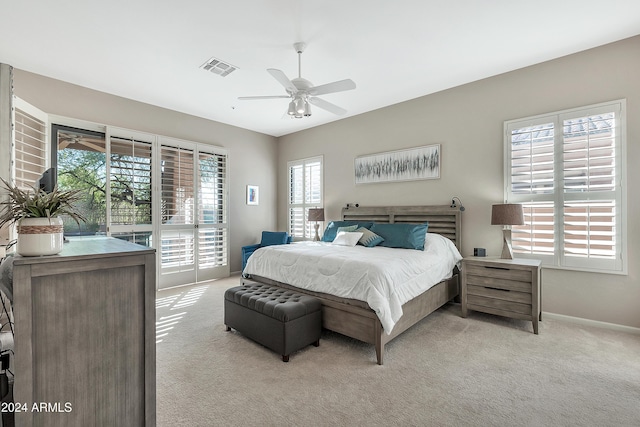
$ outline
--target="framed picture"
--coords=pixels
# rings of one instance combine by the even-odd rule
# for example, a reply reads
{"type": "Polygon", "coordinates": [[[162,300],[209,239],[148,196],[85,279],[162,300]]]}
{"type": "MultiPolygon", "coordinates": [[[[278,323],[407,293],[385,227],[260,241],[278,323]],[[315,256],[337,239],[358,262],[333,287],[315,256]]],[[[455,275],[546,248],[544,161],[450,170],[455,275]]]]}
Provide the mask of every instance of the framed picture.
{"type": "Polygon", "coordinates": [[[257,186],[251,185],[247,185],[246,191],[246,195],[247,205],[258,205],[259,203],[259,187],[257,186]]]}
{"type": "Polygon", "coordinates": [[[440,144],[432,145],[363,156],[356,157],[354,166],[355,174],[355,184],[362,184],[388,182],[433,179],[440,179],[440,144]]]}

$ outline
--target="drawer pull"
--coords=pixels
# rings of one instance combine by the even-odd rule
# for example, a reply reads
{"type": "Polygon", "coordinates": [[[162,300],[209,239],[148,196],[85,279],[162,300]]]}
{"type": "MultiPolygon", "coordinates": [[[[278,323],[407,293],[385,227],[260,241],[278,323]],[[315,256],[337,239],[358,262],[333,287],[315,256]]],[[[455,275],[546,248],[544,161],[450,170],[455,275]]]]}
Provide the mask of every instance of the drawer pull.
{"type": "Polygon", "coordinates": [[[507,289],[497,288],[493,287],[485,286],[485,289],[489,289],[499,291],[507,292],[511,292],[511,290],[507,289]]]}
{"type": "Polygon", "coordinates": [[[484,266],[484,268],[488,269],[503,270],[507,270],[507,271],[511,269],[509,268],[502,267],[488,266],[484,266]]]}

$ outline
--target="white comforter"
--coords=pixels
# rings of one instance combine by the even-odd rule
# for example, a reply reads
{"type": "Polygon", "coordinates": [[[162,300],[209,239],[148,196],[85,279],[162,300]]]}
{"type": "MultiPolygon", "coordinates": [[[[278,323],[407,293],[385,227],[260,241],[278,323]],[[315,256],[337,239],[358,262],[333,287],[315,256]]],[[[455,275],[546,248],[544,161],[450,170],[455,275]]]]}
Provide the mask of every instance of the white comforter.
{"type": "Polygon", "coordinates": [[[244,273],[260,276],[308,290],[364,301],[376,312],[386,333],[389,334],[402,314],[402,305],[441,281],[452,276],[453,269],[462,258],[454,244],[448,239],[434,233],[427,233],[424,251],[381,247],[368,248],[363,246],[348,247],[322,242],[303,242],[286,245],[270,246],[256,250],[248,260],[244,273]]]}

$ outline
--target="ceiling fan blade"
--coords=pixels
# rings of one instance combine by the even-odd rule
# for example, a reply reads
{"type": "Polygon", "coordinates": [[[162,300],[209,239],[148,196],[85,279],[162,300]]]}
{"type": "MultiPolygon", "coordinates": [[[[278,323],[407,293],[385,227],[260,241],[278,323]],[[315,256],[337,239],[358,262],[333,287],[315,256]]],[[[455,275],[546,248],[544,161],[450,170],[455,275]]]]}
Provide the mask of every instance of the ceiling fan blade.
{"type": "Polygon", "coordinates": [[[271,96],[250,96],[238,97],[238,100],[254,100],[269,99],[273,99],[290,98],[290,96],[288,95],[275,95],[271,96]]]}
{"type": "Polygon", "coordinates": [[[290,93],[296,93],[297,89],[291,81],[285,74],[285,73],[280,70],[276,69],[267,69],[267,73],[268,72],[290,93]]]}
{"type": "Polygon", "coordinates": [[[338,115],[344,115],[348,111],[336,105],[317,97],[310,97],[308,100],[310,103],[320,108],[335,114],[338,115]]]}
{"type": "Polygon", "coordinates": [[[356,84],[350,79],[342,80],[318,86],[313,87],[307,90],[307,93],[314,96],[344,91],[351,90],[356,88],[356,84]]]}

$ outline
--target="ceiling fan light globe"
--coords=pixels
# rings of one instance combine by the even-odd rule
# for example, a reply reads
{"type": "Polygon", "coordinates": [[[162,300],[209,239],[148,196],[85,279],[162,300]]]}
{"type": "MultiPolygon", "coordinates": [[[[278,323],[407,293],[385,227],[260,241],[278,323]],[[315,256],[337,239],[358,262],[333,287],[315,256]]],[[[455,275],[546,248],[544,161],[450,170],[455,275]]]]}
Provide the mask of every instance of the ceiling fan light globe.
{"type": "Polygon", "coordinates": [[[303,115],[306,117],[310,117],[312,113],[311,112],[310,104],[307,102],[305,102],[305,107],[303,115]]]}
{"type": "Polygon", "coordinates": [[[295,109],[297,113],[301,115],[304,114],[305,110],[305,106],[306,102],[302,98],[298,98],[295,102],[295,109]]]}
{"type": "Polygon", "coordinates": [[[296,114],[296,107],[294,101],[292,101],[289,103],[288,112],[287,110],[288,115],[293,116],[296,114]]]}

